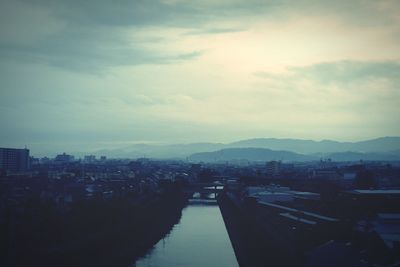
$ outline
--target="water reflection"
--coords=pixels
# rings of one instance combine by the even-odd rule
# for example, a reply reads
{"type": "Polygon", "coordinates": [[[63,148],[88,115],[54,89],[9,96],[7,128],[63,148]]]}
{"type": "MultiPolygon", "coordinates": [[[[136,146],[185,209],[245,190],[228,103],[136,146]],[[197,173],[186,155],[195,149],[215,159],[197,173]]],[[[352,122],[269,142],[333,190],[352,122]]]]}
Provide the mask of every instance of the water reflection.
{"type": "Polygon", "coordinates": [[[165,267],[188,266],[238,266],[220,211],[218,206],[202,205],[190,205],[182,211],[182,217],[180,222],[176,225],[168,236],[156,244],[153,250],[146,256],[138,260],[134,266],[139,267],[156,267],[161,266],[165,267]]]}

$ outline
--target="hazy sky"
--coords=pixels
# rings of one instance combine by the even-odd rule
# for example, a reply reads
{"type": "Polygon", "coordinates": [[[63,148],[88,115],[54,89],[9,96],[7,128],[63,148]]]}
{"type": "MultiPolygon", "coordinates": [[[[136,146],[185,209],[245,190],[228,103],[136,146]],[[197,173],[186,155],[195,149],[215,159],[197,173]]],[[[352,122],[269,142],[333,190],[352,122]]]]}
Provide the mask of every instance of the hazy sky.
{"type": "Polygon", "coordinates": [[[287,137],[309,139],[361,140],[381,136],[399,136],[400,130],[400,1],[352,0],[335,1],[299,0],[294,1],[250,0],[199,0],[195,1],[167,0],[118,1],[98,0],[0,0],[0,146],[27,146],[37,151],[44,148],[64,150],[89,149],[138,142],[155,142],[174,143],[208,141],[226,142],[253,137],[287,137]]]}

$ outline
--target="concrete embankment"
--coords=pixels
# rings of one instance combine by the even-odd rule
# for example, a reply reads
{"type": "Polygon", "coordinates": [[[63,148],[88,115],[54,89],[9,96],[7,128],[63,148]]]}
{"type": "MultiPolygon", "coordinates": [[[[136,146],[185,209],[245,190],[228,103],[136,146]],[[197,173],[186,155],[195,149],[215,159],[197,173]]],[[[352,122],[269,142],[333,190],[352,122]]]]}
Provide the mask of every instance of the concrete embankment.
{"type": "Polygon", "coordinates": [[[292,246],[284,240],[279,240],[279,230],[270,226],[268,221],[261,221],[255,204],[249,205],[240,201],[234,196],[229,193],[225,192],[218,196],[218,201],[223,218],[238,261],[241,267],[284,266],[301,266],[302,262],[292,253],[292,246]]]}

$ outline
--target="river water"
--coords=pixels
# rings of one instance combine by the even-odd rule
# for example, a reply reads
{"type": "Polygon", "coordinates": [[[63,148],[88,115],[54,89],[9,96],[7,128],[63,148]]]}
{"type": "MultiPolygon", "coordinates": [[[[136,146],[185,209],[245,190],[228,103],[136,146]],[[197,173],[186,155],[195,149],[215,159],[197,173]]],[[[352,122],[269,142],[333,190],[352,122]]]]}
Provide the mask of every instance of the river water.
{"type": "Polygon", "coordinates": [[[238,265],[223,219],[218,206],[214,205],[190,205],[182,210],[182,216],[180,221],[165,238],[158,242],[149,254],[143,258],[140,259],[132,266],[137,267],[181,267],[225,266],[234,267],[238,265]]]}

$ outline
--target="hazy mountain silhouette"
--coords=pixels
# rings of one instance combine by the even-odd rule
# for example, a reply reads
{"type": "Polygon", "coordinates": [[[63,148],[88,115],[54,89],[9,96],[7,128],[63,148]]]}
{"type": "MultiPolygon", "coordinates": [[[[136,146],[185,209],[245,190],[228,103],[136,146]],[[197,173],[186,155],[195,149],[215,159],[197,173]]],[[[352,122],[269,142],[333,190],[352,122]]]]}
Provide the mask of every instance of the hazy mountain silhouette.
{"type": "Polygon", "coordinates": [[[305,155],[309,155],[313,158],[324,157],[341,158],[339,159],[361,157],[374,159],[381,158],[394,160],[399,153],[393,152],[400,149],[400,137],[384,137],[375,139],[357,142],[341,142],[329,140],[318,141],[297,139],[260,138],[244,140],[226,144],[218,143],[202,143],[180,144],[165,145],[147,144],[136,144],[125,147],[127,148],[100,150],[93,153],[97,155],[106,155],[110,157],[127,158],[149,157],[150,158],[186,158],[193,154],[204,152],[212,152],[232,148],[263,148],[276,151],[281,151],[292,152],[305,155]],[[368,155],[364,156],[355,153],[367,153],[368,155]]]}
{"type": "Polygon", "coordinates": [[[106,155],[110,157],[123,158],[138,158],[142,157],[157,158],[185,158],[194,153],[201,152],[215,151],[223,148],[227,145],[219,143],[191,143],[189,144],[173,144],[169,145],[147,144],[134,144],[122,149],[110,149],[98,150],[93,154],[100,155],[106,155]]]}
{"type": "Polygon", "coordinates": [[[276,151],[268,149],[262,148],[227,148],[229,149],[224,149],[213,152],[207,152],[197,153],[190,156],[189,160],[197,162],[213,162],[234,161],[238,160],[259,161],[270,161],[274,160],[289,161],[306,161],[315,160],[316,158],[312,156],[304,155],[292,152],[286,151],[276,151]]]}
{"type": "Polygon", "coordinates": [[[389,152],[400,148],[400,137],[383,137],[375,139],[357,142],[341,142],[329,140],[315,141],[311,140],[291,139],[261,138],[244,140],[228,144],[232,147],[249,147],[268,148],[274,150],[286,150],[306,154],[318,153],[341,152],[349,151],[362,152],[389,152]]]}

